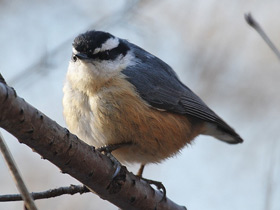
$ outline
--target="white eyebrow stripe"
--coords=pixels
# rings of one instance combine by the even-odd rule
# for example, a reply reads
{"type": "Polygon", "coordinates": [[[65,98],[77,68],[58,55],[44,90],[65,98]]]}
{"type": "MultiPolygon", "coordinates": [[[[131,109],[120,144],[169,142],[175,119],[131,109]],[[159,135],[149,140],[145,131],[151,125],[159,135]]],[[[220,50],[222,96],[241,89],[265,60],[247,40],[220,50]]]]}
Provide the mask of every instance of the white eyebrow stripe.
{"type": "Polygon", "coordinates": [[[73,46],[72,49],[73,54],[77,54],[78,52],[73,46]]]}
{"type": "Polygon", "coordinates": [[[101,52],[103,51],[110,50],[114,48],[118,47],[119,43],[119,39],[115,37],[113,37],[109,39],[103,44],[102,44],[101,48],[99,48],[95,49],[94,54],[97,49],[99,53],[100,50],[101,52]]]}
{"type": "Polygon", "coordinates": [[[100,52],[101,50],[101,48],[96,48],[93,53],[94,54],[96,54],[100,52]]]}

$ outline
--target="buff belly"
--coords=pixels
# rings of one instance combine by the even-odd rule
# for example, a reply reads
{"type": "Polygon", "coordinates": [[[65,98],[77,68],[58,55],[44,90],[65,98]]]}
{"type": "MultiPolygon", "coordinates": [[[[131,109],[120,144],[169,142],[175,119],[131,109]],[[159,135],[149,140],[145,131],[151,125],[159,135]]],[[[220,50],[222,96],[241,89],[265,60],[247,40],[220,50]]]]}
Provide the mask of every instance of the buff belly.
{"type": "Polygon", "coordinates": [[[200,122],[194,120],[190,123],[190,119],[185,116],[163,111],[156,110],[143,101],[133,90],[133,88],[123,89],[118,88],[117,84],[108,84],[97,92],[91,93],[85,93],[73,88],[70,83],[66,83],[64,87],[64,95],[63,102],[65,119],[70,131],[77,135],[81,139],[91,145],[99,147],[107,145],[128,142],[133,142],[131,145],[115,150],[113,154],[119,161],[131,163],[135,162],[144,164],[159,162],[178,153],[186,144],[191,142],[197,135],[203,132],[203,127],[200,122]]]}

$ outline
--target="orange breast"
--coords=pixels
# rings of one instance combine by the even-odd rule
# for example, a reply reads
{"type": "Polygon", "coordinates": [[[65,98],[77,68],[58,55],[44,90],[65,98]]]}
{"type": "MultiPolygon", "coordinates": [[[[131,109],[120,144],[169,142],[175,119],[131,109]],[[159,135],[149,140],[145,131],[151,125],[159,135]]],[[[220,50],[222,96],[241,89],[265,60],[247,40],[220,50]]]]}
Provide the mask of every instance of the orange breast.
{"type": "Polygon", "coordinates": [[[134,87],[127,81],[122,78],[118,78],[111,81],[103,87],[95,94],[88,97],[94,99],[90,103],[94,119],[94,129],[105,136],[104,145],[133,141],[133,145],[124,147],[116,150],[113,154],[122,162],[137,162],[142,163],[157,162],[174,155],[180,151],[183,147],[203,131],[203,124],[199,121],[188,117],[184,115],[180,115],[165,111],[160,111],[150,106],[144,101],[140,97],[135,91],[134,87]]]}

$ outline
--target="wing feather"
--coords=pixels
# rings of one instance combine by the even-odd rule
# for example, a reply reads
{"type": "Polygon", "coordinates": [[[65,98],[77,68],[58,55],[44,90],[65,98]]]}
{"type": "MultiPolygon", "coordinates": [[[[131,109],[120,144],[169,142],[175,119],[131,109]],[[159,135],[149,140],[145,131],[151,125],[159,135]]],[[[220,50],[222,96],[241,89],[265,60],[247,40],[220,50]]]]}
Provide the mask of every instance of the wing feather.
{"type": "Polygon", "coordinates": [[[126,76],[128,81],[133,84],[141,97],[150,105],[155,108],[180,114],[189,115],[217,125],[223,130],[234,136],[236,136],[240,138],[230,126],[226,123],[213,111],[194,93],[180,81],[177,75],[171,67],[161,60],[135,45],[134,44],[132,49],[136,57],[136,64],[128,67],[121,72],[126,76]]]}

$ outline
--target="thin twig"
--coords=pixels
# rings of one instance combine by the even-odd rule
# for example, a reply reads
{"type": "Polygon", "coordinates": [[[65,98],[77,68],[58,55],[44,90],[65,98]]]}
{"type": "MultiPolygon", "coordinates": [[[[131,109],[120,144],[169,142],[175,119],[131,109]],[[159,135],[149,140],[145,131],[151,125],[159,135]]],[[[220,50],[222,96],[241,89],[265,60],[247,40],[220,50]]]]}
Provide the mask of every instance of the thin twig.
{"type": "Polygon", "coordinates": [[[37,210],[37,209],[33,200],[27,189],[26,185],[24,183],[23,179],[22,179],[20,174],[15,163],[9,150],[5,143],[2,135],[0,131],[0,147],[1,151],[13,177],[17,187],[20,192],[26,206],[28,210],[37,210]]]}
{"type": "Polygon", "coordinates": [[[245,13],[245,18],[246,22],[258,32],[263,39],[268,45],[276,55],[280,61],[280,53],[276,46],[273,43],[267,35],[259,24],[253,17],[251,14],[252,13],[247,13],[246,15],[245,13]]]}
{"type": "MultiPolygon", "coordinates": [[[[82,185],[69,185],[71,186],[56,188],[41,192],[32,192],[31,195],[32,196],[34,200],[40,199],[44,199],[56,197],[67,194],[72,195],[78,193],[82,194],[85,193],[90,192],[90,191],[86,186],[82,185]]],[[[19,194],[11,194],[7,195],[0,195],[0,202],[17,201],[21,201],[22,199],[21,195],[19,194]]]]}

